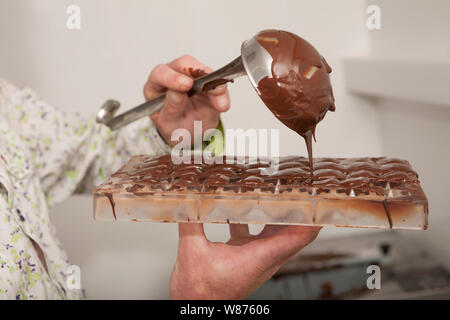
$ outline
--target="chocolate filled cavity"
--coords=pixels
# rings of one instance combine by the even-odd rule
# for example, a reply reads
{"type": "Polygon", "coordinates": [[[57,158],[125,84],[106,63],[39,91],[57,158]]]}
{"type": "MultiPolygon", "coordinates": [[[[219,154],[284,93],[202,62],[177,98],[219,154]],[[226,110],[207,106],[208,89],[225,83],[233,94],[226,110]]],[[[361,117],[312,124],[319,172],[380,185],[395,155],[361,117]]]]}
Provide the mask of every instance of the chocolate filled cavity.
{"type": "Polygon", "coordinates": [[[95,189],[96,216],[99,220],[109,207],[113,219],[121,220],[131,218],[141,220],[187,221],[245,223],[266,223],[353,226],[364,227],[422,229],[427,227],[427,200],[421,188],[417,174],[406,160],[383,158],[314,158],[314,180],[310,181],[309,160],[304,157],[283,157],[278,160],[278,169],[267,176],[265,169],[272,163],[236,158],[230,164],[225,157],[221,159],[223,163],[207,164],[173,164],[170,155],[155,157],[142,155],[134,157],[103,184],[95,189]]]}

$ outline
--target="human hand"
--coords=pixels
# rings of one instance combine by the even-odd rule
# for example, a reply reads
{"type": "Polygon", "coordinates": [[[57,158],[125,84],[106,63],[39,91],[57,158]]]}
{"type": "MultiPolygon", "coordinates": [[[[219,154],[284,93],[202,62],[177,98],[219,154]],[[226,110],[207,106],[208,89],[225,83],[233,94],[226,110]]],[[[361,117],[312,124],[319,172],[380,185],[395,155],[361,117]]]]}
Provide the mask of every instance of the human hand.
{"type": "Polygon", "coordinates": [[[202,223],[179,223],[179,243],[177,260],[173,270],[170,285],[171,299],[245,299],[256,289],[266,281],[291,257],[315,239],[321,228],[317,227],[266,225],[262,232],[257,236],[249,234],[248,225],[236,224],[230,224],[230,240],[226,243],[210,242],[205,236],[202,223]]]}
{"type": "Polygon", "coordinates": [[[166,142],[172,147],[178,143],[178,141],[171,141],[171,135],[174,130],[180,128],[184,128],[188,130],[193,138],[194,120],[202,120],[202,125],[203,133],[209,129],[216,129],[219,122],[219,114],[228,110],[230,106],[230,100],[228,91],[226,85],[221,85],[205,93],[200,93],[189,98],[186,93],[193,87],[193,79],[190,70],[200,69],[206,73],[212,72],[212,69],[204,65],[189,55],[185,55],[167,64],[161,64],[156,66],[152,71],[144,87],[144,95],[147,101],[166,91],[167,94],[163,108],[151,116],[151,119],[166,142]]]}

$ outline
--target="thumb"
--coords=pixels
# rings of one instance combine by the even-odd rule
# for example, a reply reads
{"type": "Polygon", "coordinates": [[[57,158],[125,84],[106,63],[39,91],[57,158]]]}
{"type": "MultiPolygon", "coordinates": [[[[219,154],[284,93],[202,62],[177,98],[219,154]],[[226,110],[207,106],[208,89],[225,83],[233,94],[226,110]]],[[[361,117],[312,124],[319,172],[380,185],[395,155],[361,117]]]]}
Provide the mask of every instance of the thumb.
{"type": "Polygon", "coordinates": [[[281,266],[288,259],[306,246],[316,238],[321,228],[320,227],[300,226],[266,226],[264,230],[257,236],[256,241],[251,242],[252,249],[258,259],[265,265],[277,265],[281,266]]]}
{"type": "Polygon", "coordinates": [[[205,235],[203,225],[202,223],[179,223],[179,247],[185,249],[194,248],[201,248],[206,245],[208,241],[205,235]]]}

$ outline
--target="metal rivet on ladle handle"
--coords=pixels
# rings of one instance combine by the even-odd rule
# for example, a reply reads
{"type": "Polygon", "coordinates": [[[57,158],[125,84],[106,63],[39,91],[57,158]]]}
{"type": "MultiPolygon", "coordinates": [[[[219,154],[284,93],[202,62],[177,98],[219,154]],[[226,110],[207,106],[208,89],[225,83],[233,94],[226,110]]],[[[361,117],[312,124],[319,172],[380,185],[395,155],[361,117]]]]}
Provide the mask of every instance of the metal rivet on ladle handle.
{"type": "MultiPolygon", "coordinates": [[[[256,90],[258,82],[263,78],[267,76],[271,77],[271,70],[272,58],[266,50],[254,38],[242,43],[241,50],[241,56],[235,59],[225,66],[213,72],[195,80],[192,88],[188,93],[189,96],[202,92],[206,86],[208,84],[221,79],[230,81],[246,74],[256,90]]],[[[96,117],[97,122],[108,126],[112,131],[120,128],[143,117],[149,116],[158,111],[163,107],[166,94],[164,93],[148,101],[115,117],[113,116],[120,106],[119,102],[115,100],[107,100],[100,109],[96,117]]]]}

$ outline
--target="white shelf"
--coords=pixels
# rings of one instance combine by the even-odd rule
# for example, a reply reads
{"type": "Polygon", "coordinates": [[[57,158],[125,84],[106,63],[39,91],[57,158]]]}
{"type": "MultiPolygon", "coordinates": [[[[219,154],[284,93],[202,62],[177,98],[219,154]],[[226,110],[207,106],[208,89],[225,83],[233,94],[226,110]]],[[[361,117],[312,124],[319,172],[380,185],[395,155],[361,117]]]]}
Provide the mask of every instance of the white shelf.
{"type": "Polygon", "coordinates": [[[450,105],[450,61],[403,61],[399,60],[367,57],[353,57],[344,59],[344,77],[347,88],[354,93],[378,97],[400,99],[431,104],[450,105]]]}

